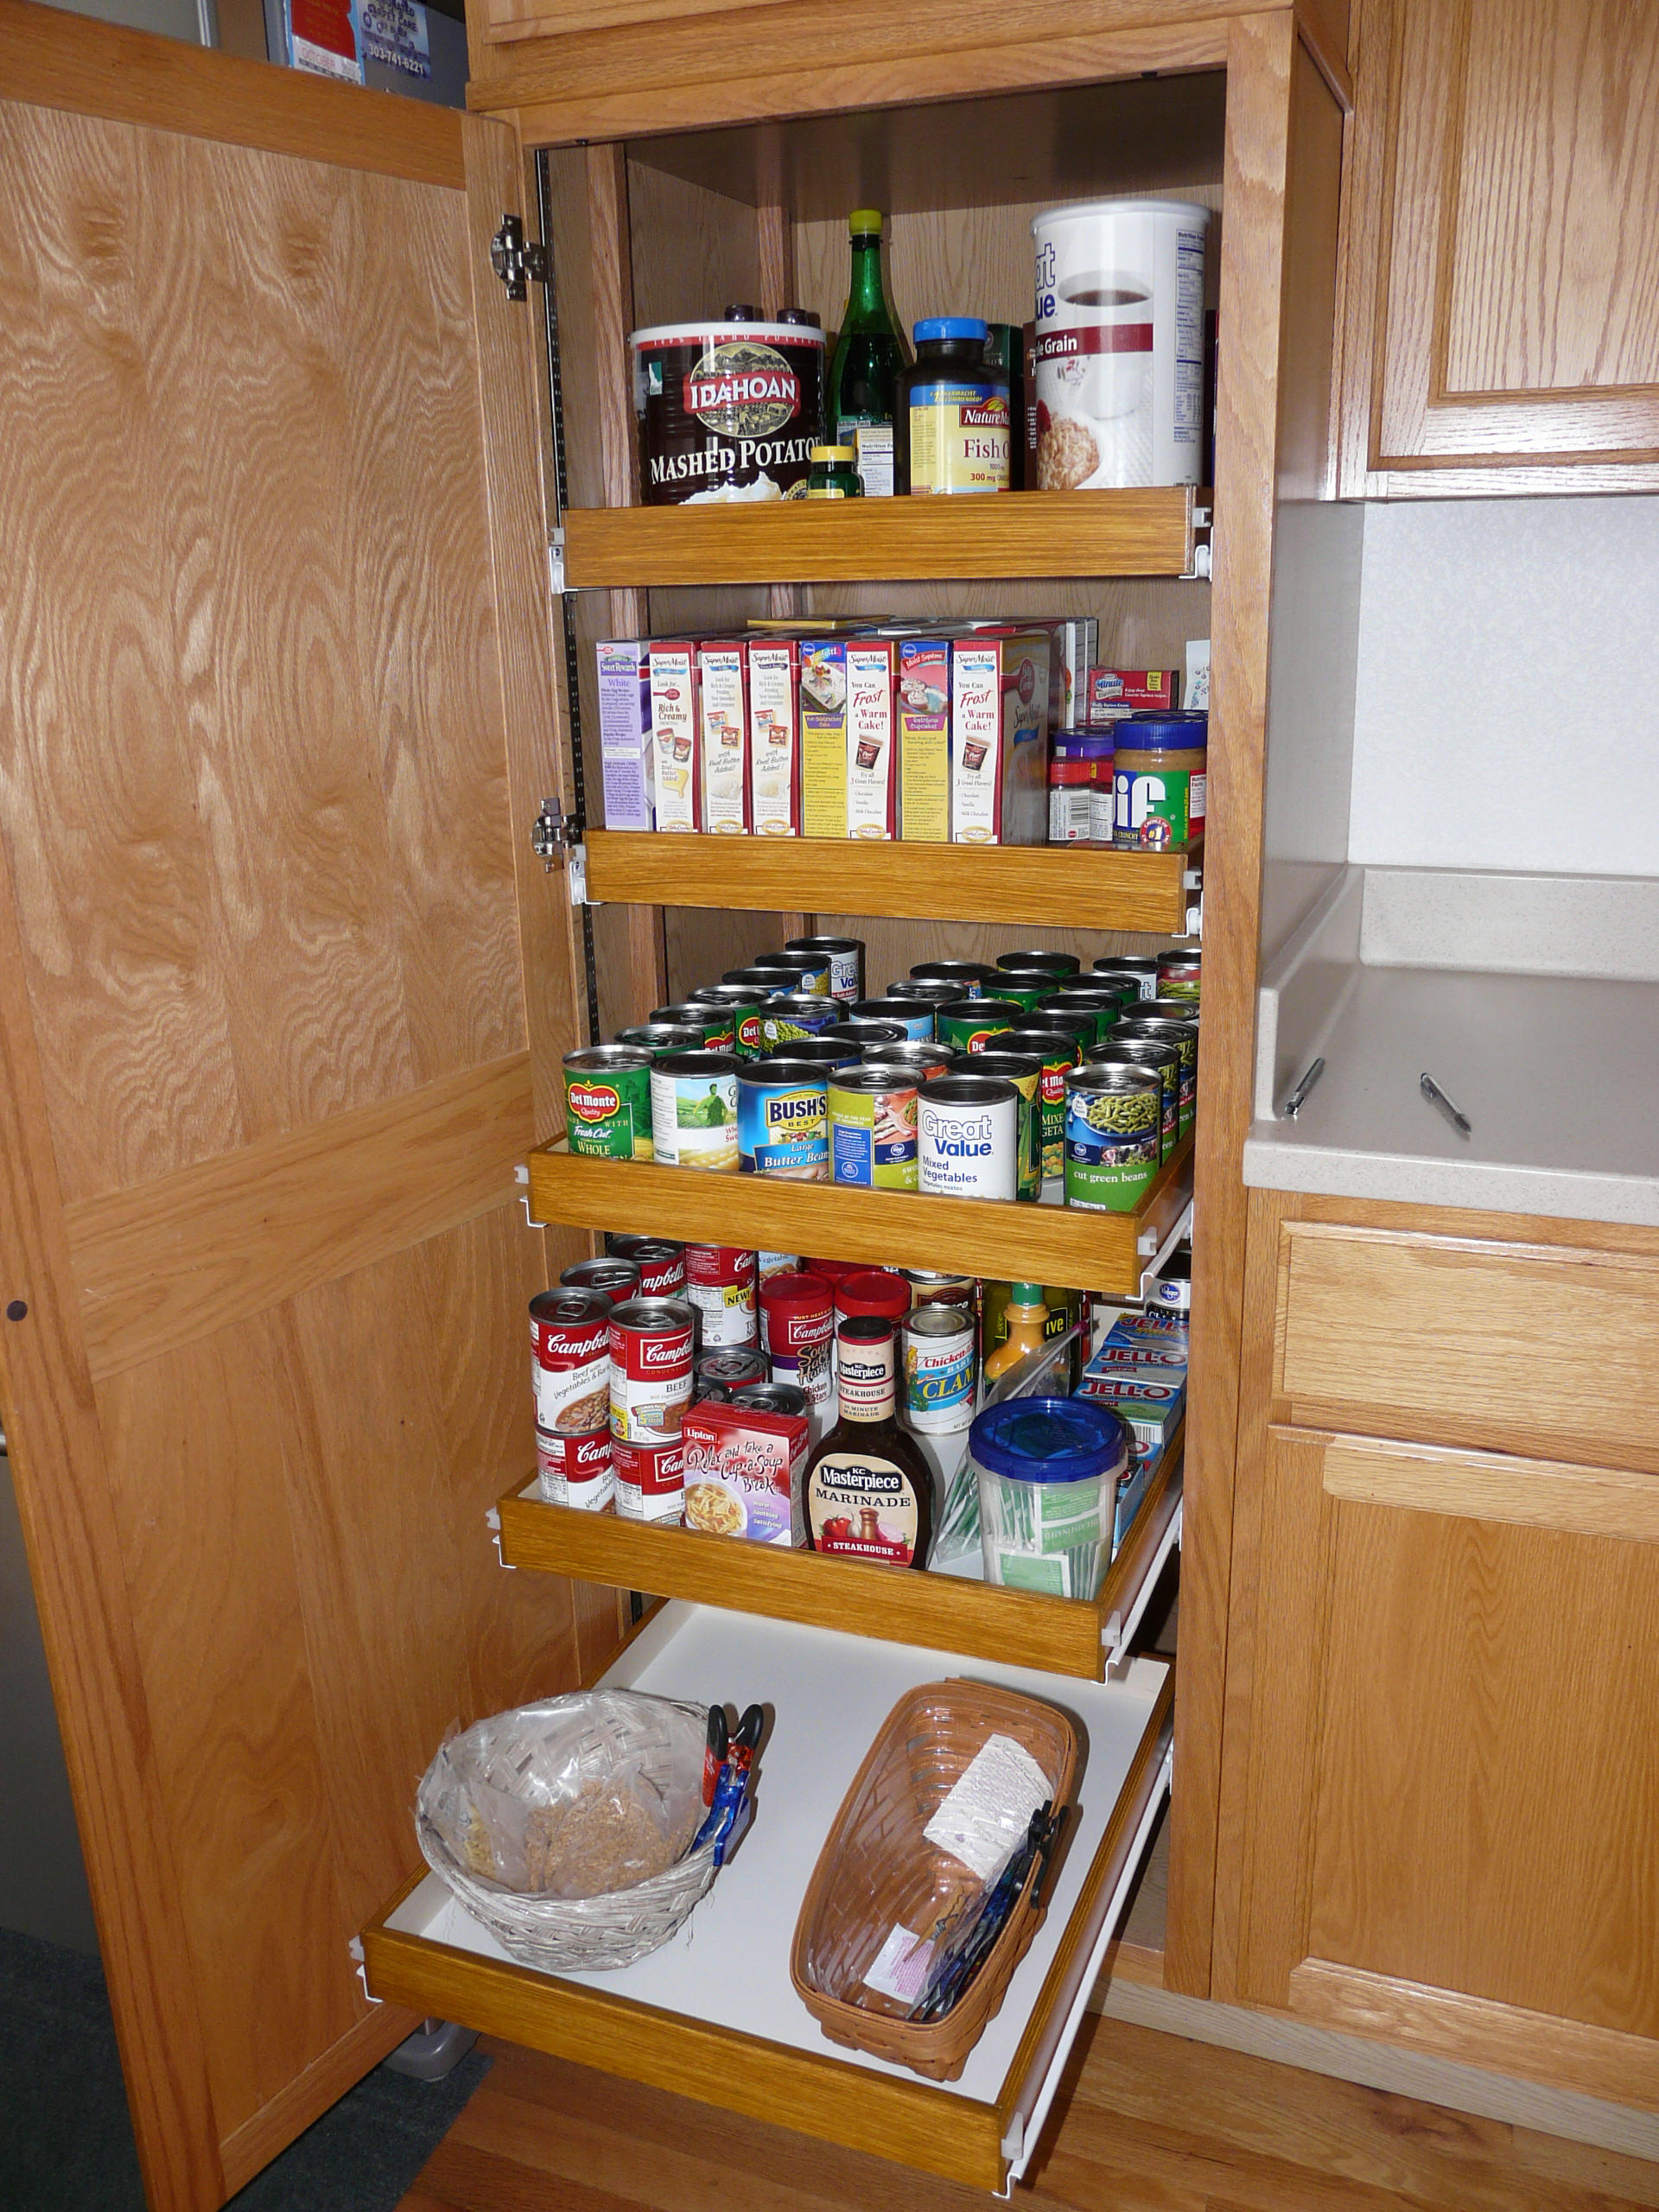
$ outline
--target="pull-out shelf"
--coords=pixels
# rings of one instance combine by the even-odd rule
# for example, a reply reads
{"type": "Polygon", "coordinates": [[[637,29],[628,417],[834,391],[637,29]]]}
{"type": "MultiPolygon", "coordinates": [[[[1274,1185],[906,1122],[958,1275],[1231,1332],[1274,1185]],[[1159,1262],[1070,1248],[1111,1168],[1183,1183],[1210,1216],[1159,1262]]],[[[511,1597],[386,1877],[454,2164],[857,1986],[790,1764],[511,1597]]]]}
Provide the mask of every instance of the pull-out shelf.
{"type": "Polygon", "coordinates": [[[771,1710],[750,1834],[677,1937],[622,1972],[550,1975],[514,1965],[432,1874],[416,1881],[363,1934],[364,1976],[371,1995],[626,2076],[984,2189],[1003,2190],[1026,2169],[1168,1783],[1173,1668],[1158,1660],[1133,1660],[1120,1680],[1097,1684],[815,1628],[671,1602],[654,1611],[602,1680],[702,1703],[761,1701],[771,1710]],[[1084,1747],[1073,1812],[1046,1918],[959,2081],[938,2086],[888,2063],[830,2044],[794,1993],[787,1966],[796,1918],[823,1841],[865,1751],[898,1697],[917,1685],[959,1674],[1016,1688],[1065,1708],[1077,1722],[1084,1747]]]}

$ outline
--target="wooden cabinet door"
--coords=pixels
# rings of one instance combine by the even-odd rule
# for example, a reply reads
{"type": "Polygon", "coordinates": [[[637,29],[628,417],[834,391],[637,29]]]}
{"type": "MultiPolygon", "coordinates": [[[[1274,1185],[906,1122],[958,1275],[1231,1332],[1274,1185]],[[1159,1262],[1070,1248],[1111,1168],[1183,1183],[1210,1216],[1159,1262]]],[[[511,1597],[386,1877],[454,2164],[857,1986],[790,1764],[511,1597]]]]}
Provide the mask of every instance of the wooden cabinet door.
{"type": "Polygon", "coordinates": [[[530,308],[510,304],[486,264],[491,232],[523,195],[512,140],[498,126],[0,0],[0,510],[6,606],[0,794],[0,1391],[146,2178],[154,2212],[216,2207],[404,2034],[410,2019],[365,2000],[347,1945],[417,1859],[413,1789],[447,1728],[601,1667],[617,1641],[615,1595],[499,1569],[483,1515],[532,1461],[524,1305],[556,1265],[514,1203],[514,1162],[543,1133],[575,999],[563,887],[529,853],[529,817],[559,782],[530,308]]]}
{"type": "Polygon", "coordinates": [[[1659,458],[1659,10],[1625,0],[1365,0],[1359,19],[1355,191],[1348,196],[1350,271],[1355,296],[1346,367],[1351,461],[1386,481],[1391,473],[1600,461],[1603,482],[1651,483],[1659,458]]]}
{"type": "Polygon", "coordinates": [[[1659,2101],[1659,1477],[1277,1428],[1268,1430],[1259,1544],[1254,1707],[1246,1783],[1238,1993],[1333,2027],[1383,2035],[1456,2058],[1637,2105],[1659,2101]]]}

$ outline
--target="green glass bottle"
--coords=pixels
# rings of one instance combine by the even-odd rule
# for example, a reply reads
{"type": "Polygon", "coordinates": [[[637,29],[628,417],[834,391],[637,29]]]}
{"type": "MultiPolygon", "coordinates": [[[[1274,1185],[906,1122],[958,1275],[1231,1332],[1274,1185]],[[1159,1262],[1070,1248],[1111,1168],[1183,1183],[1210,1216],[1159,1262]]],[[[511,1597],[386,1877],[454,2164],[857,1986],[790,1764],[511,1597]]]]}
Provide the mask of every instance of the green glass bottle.
{"type": "Polygon", "coordinates": [[[850,214],[851,282],[831,367],[829,397],[830,442],[854,446],[866,496],[889,496],[902,487],[896,482],[894,430],[901,378],[912,358],[887,295],[881,251],[882,214],[875,209],[859,209],[850,214]]]}

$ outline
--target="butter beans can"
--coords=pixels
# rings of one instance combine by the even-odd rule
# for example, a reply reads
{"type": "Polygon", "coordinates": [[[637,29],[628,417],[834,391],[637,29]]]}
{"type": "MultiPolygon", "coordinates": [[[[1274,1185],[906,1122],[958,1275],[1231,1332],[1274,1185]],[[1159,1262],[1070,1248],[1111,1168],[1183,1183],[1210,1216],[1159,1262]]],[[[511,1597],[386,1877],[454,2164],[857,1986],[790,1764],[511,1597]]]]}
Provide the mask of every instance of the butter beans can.
{"type": "Polygon", "coordinates": [[[644,1049],[611,1044],[567,1053],[563,1058],[567,1143],[570,1153],[603,1157],[650,1160],[653,1156],[650,1089],[651,1054],[644,1049]]]}
{"type": "Polygon", "coordinates": [[[918,1190],[918,1080],[898,1068],[861,1066],[838,1071],[830,1077],[827,1092],[833,1178],[839,1184],[910,1191],[918,1190]]]}
{"type": "Polygon", "coordinates": [[[1040,1198],[1041,1165],[1042,1060],[1039,1055],[1021,1053],[1007,1048],[1006,1035],[997,1035],[992,1048],[976,1055],[971,1064],[980,1073],[1012,1082],[1019,1094],[1017,1198],[1033,1203],[1040,1198]]]}
{"type": "Polygon", "coordinates": [[[1060,1029],[1032,1029],[1022,1027],[999,1039],[996,1049],[1036,1058],[1039,1064],[1038,1147],[1040,1178],[1045,1183],[1062,1178],[1065,1170],[1065,1076],[1078,1062],[1078,1041],[1060,1029]]]}
{"type": "Polygon", "coordinates": [[[1012,1083],[982,1074],[950,1072],[925,1085],[918,1093],[918,1188],[927,1193],[1014,1201],[1018,1189],[1020,1094],[1012,1083]]]}
{"type": "Polygon", "coordinates": [[[653,1141],[656,1163],[735,1173],[738,1170],[737,1109],[738,1076],[741,1064],[734,1055],[693,1052],[670,1054],[655,1063],[651,1071],[653,1141]]]}
{"type": "Polygon", "coordinates": [[[1066,1205],[1118,1212],[1132,1211],[1157,1174],[1161,1152],[1162,1088],[1157,1071],[1134,1066],[1092,1065],[1072,1071],[1067,1080],[1065,1192],[1066,1205]]]}
{"type": "Polygon", "coordinates": [[[1012,1000],[976,996],[954,1001],[936,1009],[935,1026],[938,1040],[952,1046],[963,1054],[976,1054],[986,1050],[995,1037],[1014,1027],[1027,1009],[1012,1000]]]}
{"type": "Polygon", "coordinates": [[[974,1415],[976,1391],[976,1330],[972,1311],[940,1302],[913,1307],[902,1326],[906,1423],[912,1429],[932,1434],[969,1428],[974,1415]]]}
{"type": "Polygon", "coordinates": [[[740,1172],[817,1183],[830,1179],[830,1147],[826,1106],[826,1071],[810,1061],[795,1061],[782,1056],[746,1062],[739,1076],[737,1139],[740,1172]]]}

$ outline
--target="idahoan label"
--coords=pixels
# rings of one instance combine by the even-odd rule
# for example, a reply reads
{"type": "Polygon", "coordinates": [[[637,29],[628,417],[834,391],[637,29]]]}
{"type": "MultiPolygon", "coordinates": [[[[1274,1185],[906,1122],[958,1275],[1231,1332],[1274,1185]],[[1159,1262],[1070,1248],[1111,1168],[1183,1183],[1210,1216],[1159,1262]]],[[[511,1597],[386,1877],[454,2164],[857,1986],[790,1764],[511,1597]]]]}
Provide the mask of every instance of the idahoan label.
{"type": "Polygon", "coordinates": [[[735,439],[762,437],[780,429],[793,419],[799,408],[799,381],[784,355],[769,346],[749,341],[732,341],[705,352],[683,381],[684,408],[715,434],[735,439]]]}

